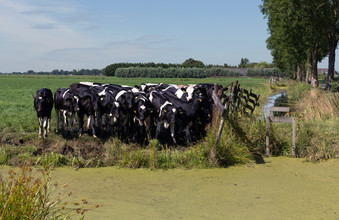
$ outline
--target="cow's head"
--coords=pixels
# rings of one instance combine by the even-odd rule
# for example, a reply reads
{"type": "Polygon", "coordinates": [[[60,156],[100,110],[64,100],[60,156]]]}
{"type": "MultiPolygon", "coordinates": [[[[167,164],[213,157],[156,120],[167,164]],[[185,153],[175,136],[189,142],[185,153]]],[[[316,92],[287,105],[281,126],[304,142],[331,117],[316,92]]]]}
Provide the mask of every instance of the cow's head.
{"type": "Polygon", "coordinates": [[[176,113],[177,115],[177,110],[173,105],[173,104],[167,101],[161,106],[161,107],[159,111],[159,117],[160,121],[166,121],[170,123],[170,124],[174,124],[175,123],[176,113]]]}
{"type": "Polygon", "coordinates": [[[94,98],[92,94],[87,90],[83,91],[79,94],[78,108],[79,110],[82,109],[86,109],[88,110],[93,108],[93,104],[94,98]]]}
{"type": "Polygon", "coordinates": [[[53,103],[52,92],[48,89],[44,88],[44,89],[37,90],[37,92],[35,96],[33,96],[34,100],[34,106],[38,114],[38,115],[46,113],[46,111],[51,111],[53,107],[53,103]]]}

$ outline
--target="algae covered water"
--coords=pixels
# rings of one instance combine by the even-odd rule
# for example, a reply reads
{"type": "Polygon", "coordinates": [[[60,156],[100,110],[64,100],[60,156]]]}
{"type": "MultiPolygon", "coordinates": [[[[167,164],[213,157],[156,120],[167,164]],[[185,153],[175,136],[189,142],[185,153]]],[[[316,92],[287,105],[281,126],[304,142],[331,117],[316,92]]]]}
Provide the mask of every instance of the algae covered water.
{"type": "Polygon", "coordinates": [[[265,164],[255,164],[251,166],[240,166],[218,169],[201,169],[185,170],[181,169],[165,170],[121,169],[114,167],[80,169],[76,171],[71,168],[57,168],[53,171],[53,175],[60,184],[68,184],[70,189],[73,193],[73,199],[81,199],[85,198],[92,203],[99,204],[100,208],[87,212],[86,219],[235,219],[339,219],[339,160],[332,160],[315,164],[299,159],[280,157],[265,158],[265,164]]]}

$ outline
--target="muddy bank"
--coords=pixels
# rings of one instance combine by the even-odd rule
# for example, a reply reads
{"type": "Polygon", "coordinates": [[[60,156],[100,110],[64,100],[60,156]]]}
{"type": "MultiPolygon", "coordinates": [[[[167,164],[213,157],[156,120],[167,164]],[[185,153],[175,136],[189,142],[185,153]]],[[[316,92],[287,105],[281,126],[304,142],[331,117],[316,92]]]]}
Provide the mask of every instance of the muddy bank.
{"type": "Polygon", "coordinates": [[[80,169],[76,171],[71,168],[58,168],[53,171],[54,178],[61,184],[67,183],[73,193],[73,199],[80,199],[85,198],[92,203],[100,204],[100,208],[88,213],[85,219],[150,219],[249,219],[337,219],[339,214],[338,200],[339,196],[339,160],[332,160],[316,164],[305,162],[301,159],[279,157],[265,159],[266,164],[253,165],[253,167],[239,166],[221,169],[184,170],[180,169],[168,170],[158,170],[154,171],[137,169],[121,169],[112,167],[80,169]]]}

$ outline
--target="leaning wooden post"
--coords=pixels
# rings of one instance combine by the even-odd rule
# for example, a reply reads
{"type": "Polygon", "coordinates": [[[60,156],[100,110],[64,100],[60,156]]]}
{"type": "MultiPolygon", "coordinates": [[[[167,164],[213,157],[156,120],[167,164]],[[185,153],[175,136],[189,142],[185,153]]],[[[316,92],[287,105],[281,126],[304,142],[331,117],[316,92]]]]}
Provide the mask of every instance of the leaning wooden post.
{"type": "Polygon", "coordinates": [[[270,153],[269,144],[269,119],[270,121],[269,116],[266,116],[266,157],[269,157],[270,153]]]}
{"type": "Polygon", "coordinates": [[[292,132],[293,133],[292,140],[292,157],[295,157],[295,153],[296,141],[296,122],[294,117],[293,116],[292,123],[292,127],[293,125],[292,132]]]}

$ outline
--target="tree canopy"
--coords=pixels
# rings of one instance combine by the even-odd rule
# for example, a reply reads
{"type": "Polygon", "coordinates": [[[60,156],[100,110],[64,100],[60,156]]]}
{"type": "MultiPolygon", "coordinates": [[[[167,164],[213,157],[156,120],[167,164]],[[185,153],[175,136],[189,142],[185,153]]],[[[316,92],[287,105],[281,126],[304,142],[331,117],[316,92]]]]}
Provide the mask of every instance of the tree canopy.
{"type": "MultiPolygon", "coordinates": [[[[338,25],[338,19],[335,19],[335,5],[338,5],[337,0],[274,0],[262,0],[261,11],[267,19],[268,29],[270,36],[266,41],[268,50],[269,48],[273,57],[273,63],[279,68],[284,71],[292,73],[290,77],[300,80],[304,80],[311,83],[314,87],[318,86],[317,65],[321,60],[331,52],[328,38],[329,28],[338,25]]],[[[333,72],[334,70],[334,60],[330,60],[333,62],[333,72]]]]}

